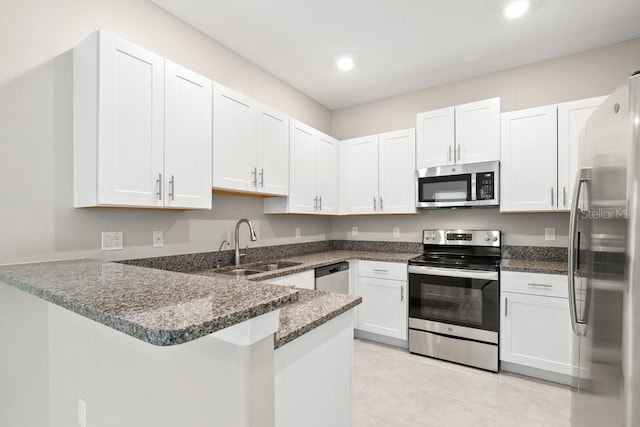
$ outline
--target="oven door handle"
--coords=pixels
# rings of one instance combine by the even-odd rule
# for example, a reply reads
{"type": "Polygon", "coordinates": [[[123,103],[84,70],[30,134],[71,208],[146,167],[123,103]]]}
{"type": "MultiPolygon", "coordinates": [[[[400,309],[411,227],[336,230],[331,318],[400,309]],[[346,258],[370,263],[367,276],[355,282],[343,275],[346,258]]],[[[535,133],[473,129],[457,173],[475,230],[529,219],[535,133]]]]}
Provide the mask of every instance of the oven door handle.
{"type": "Polygon", "coordinates": [[[448,268],[432,267],[409,265],[408,268],[408,273],[413,274],[454,277],[489,280],[498,280],[499,276],[498,271],[485,271],[471,270],[448,268]]]}

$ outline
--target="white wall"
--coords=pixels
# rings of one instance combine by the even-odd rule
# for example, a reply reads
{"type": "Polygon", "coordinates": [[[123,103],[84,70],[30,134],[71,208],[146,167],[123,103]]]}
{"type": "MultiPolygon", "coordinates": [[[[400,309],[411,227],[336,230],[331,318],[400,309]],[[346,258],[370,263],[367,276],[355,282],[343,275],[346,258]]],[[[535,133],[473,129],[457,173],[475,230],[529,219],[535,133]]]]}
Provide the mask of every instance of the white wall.
{"type": "MultiPolygon", "coordinates": [[[[503,112],[589,97],[609,94],[627,77],[633,72],[640,69],[640,38],[629,41],[560,58],[490,74],[454,83],[426,89],[365,104],[334,111],[332,115],[332,135],[340,139],[344,139],[401,129],[415,126],[415,115],[421,112],[497,96],[501,97],[501,108],[503,112]]],[[[344,217],[333,219],[333,239],[340,239],[420,241],[420,231],[425,228],[449,228],[453,227],[503,230],[505,244],[567,246],[569,214],[499,214],[496,209],[486,210],[426,211],[417,216],[344,217]],[[555,227],[558,237],[557,241],[544,241],[544,227],[555,227]],[[393,227],[401,228],[401,239],[393,239],[392,232],[393,227]],[[351,226],[360,226],[359,237],[351,236],[351,226]]]]}
{"type": "Polygon", "coordinates": [[[259,240],[252,246],[325,239],[330,232],[331,220],[308,217],[265,217],[262,213],[262,200],[214,195],[214,210],[202,212],[174,212],[147,210],[103,209],[72,209],[72,48],[98,26],[103,28],[286,113],[325,132],[330,132],[330,111],[268,73],[146,0],[23,0],[14,2],[3,2],[0,17],[0,138],[0,264],[18,262],[79,257],[114,259],[215,250],[223,238],[230,239],[236,219],[246,217],[256,222],[259,240]],[[125,251],[100,252],[100,231],[124,231],[125,251]],[[164,230],[165,248],[153,249],[151,243],[152,230],[164,230]],[[302,228],[302,239],[294,239],[296,226],[302,228]]]}

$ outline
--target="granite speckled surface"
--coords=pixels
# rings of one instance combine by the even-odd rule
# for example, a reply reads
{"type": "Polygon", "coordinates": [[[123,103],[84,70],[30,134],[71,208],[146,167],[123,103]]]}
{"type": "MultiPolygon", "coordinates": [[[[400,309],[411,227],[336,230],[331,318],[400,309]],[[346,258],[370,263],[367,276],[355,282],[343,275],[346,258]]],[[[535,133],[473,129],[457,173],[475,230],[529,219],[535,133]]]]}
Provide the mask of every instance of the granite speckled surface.
{"type": "Polygon", "coordinates": [[[566,262],[568,258],[568,249],[565,247],[553,247],[531,246],[511,246],[503,245],[502,250],[502,259],[515,259],[534,260],[545,261],[566,262]]]}
{"type": "MultiPolygon", "coordinates": [[[[422,252],[422,244],[413,242],[389,242],[367,241],[334,240],[260,247],[249,247],[246,251],[246,255],[242,261],[243,264],[249,264],[288,258],[302,255],[339,250],[392,253],[408,253],[416,255],[422,252]]],[[[120,263],[179,272],[201,272],[207,270],[212,270],[216,268],[216,261],[219,260],[220,267],[231,266],[234,261],[234,250],[223,250],[219,252],[208,252],[136,259],[117,261],[120,263]]],[[[245,253],[245,248],[240,252],[245,253]]]]}
{"type": "Polygon", "coordinates": [[[361,303],[362,299],[358,296],[330,293],[303,289],[299,289],[299,300],[286,306],[281,310],[279,327],[274,339],[274,346],[276,349],[290,342],[356,306],[361,303]]]}
{"type": "MultiPolygon", "coordinates": [[[[299,293],[299,301],[286,306],[282,309],[279,328],[274,339],[275,349],[299,337],[361,303],[361,297],[327,293],[311,290],[297,289],[299,293]]],[[[294,256],[286,256],[275,259],[269,259],[269,261],[284,261],[300,263],[299,265],[272,271],[246,276],[249,281],[261,281],[297,273],[334,263],[354,259],[405,263],[410,259],[421,254],[417,253],[366,251],[343,251],[326,251],[294,256]]],[[[218,277],[222,275],[213,268],[206,267],[201,270],[193,270],[189,273],[205,276],[218,277]]],[[[255,263],[242,264],[242,268],[248,268],[255,263]]],[[[159,262],[156,267],[160,268],[162,266],[159,262]]],[[[272,253],[290,253],[281,251],[272,253]]],[[[170,262],[170,266],[175,265],[170,262]]]]}
{"type": "Polygon", "coordinates": [[[568,266],[567,262],[568,252],[567,248],[561,247],[512,246],[503,246],[502,253],[501,270],[506,271],[526,272],[548,274],[559,274],[566,275],[568,272],[568,266]]]}
{"type": "Polygon", "coordinates": [[[298,297],[297,290],[285,287],[257,283],[226,277],[207,277],[138,267],[116,263],[104,263],[88,260],[76,260],[43,263],[0,266],[0,281],[20,289],[100,323],[152,344],[163,346],[184,343],[277,309],[296,301],[298,297]]]}
{"type": "Polygon", "coordinates": [[[566,262],[534,260],[512,259],[503,259],[501,262],[501,270],[504,271],[527,272],[546,274],[557,274],[564,275],[568,274],[568,265],[566,262]]]}

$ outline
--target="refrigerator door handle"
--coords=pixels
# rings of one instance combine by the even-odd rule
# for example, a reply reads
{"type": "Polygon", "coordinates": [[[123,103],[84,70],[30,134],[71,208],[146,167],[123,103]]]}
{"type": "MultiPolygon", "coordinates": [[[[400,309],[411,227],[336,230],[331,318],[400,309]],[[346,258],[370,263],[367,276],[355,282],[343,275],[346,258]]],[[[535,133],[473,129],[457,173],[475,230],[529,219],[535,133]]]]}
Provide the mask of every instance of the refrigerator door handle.
{"type": "Polygon", "coordinates": [[[582,184],[591,180],[591,168],[583,168],[578,171],[576,178],[571,209],[569,238],[570,236],[569,249],[568,272],[568,285],[569,303],[572,331],[579,336],[584,336],[586,332],[586,325],[578,321],[578,316],[576,304],[575,289],[575,275],[579,266],[578,261],[579,241],[578,236],[579,236],[577,224],[578,218],[578,206],[582,184]],[[578,242],[578,247],[575,246],[578,242]]]}

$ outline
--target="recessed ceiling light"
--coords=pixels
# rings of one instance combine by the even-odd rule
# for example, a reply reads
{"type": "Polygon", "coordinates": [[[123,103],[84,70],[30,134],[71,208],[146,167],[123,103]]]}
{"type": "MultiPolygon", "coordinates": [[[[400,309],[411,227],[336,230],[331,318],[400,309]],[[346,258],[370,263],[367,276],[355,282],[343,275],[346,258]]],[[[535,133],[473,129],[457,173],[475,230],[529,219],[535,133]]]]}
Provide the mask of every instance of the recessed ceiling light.
{"type": "Polygon", "coordinates": [[[347,71],[353,68],[354,64],[354,62],[352,58],[345,56],[340,58],[339,58],[336,63],[338,68],[343,71],[347,71]]]}
{"type": "Polygon", "coordinates": [[[504,11],[504,15],[508,18],[513,19],[521,17],[529,8],[529,0],[516,0],[511,2],[505,7],[504,11]]]}

